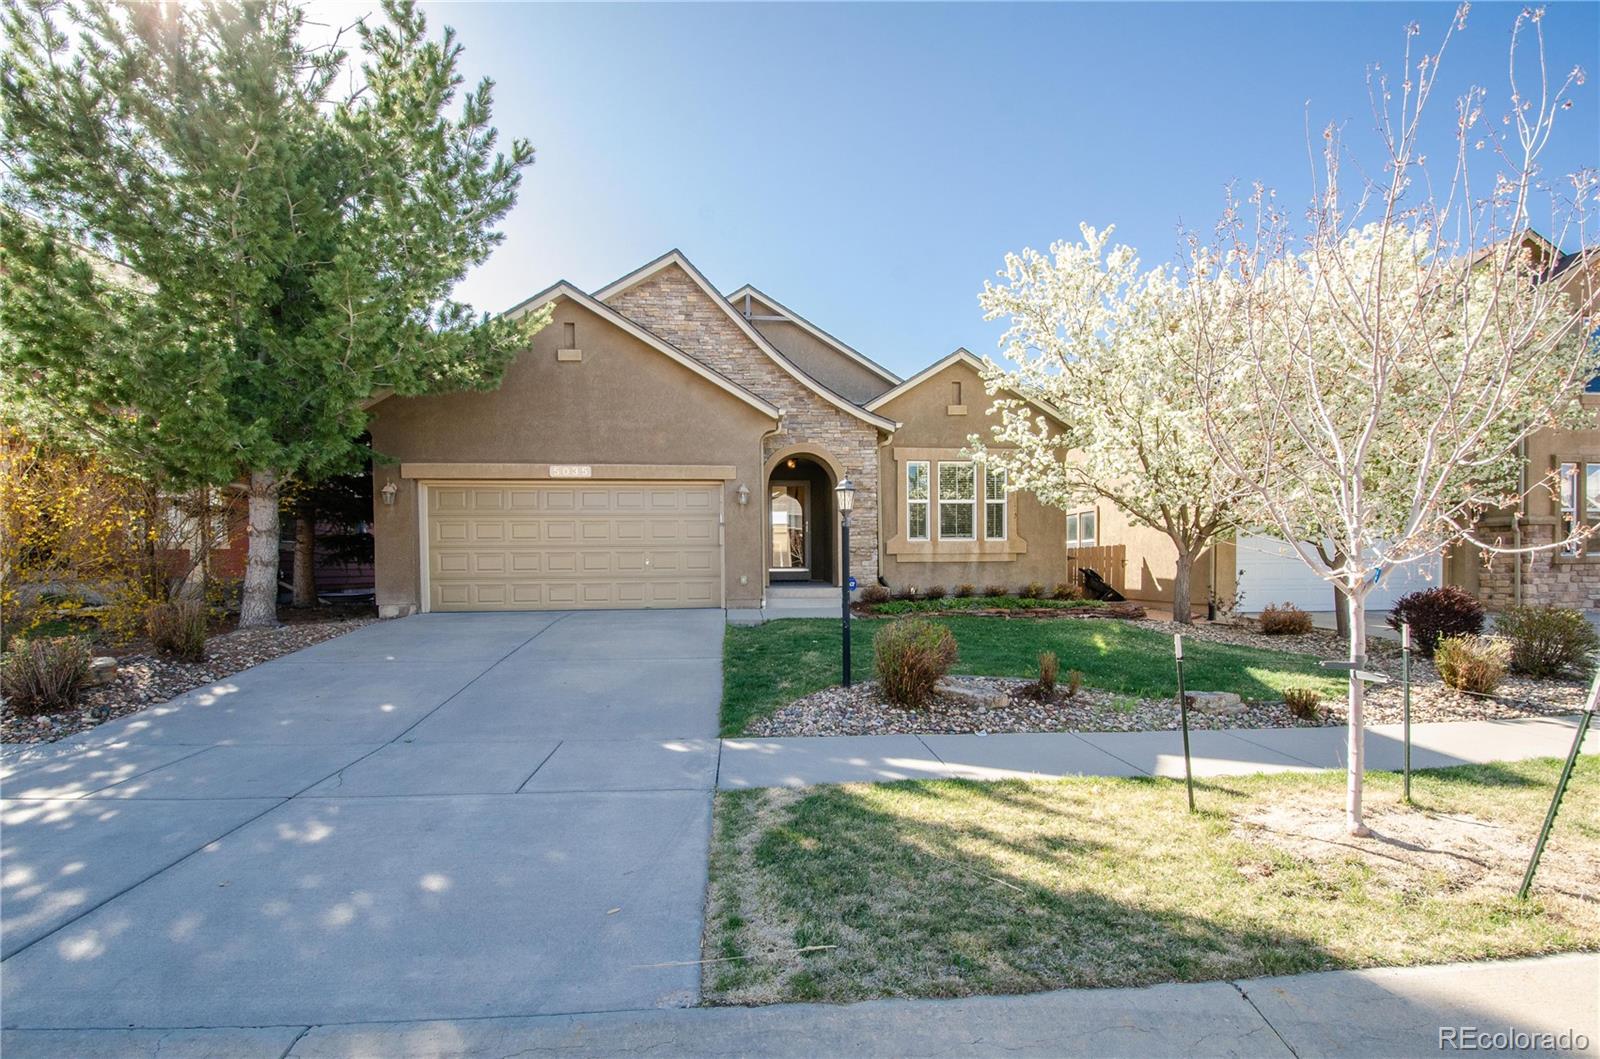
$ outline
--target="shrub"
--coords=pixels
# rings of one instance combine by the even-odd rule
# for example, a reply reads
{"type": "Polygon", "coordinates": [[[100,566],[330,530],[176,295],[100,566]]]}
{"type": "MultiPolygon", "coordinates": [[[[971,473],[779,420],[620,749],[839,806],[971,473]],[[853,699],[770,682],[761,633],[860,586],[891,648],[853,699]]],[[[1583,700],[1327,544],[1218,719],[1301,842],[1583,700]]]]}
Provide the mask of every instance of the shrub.
{"type": "Polygon", "coordinates": [[[1046,594],[1045,586],[1039,582],[1031,582],[1022,588],[1019,594],[1022,599],[1037,599],[1044,598],[1046,594]]]}
{"type": "Polygon", "coordinates": [[[1436,643],[1433,660],[1443,682],[1448,686],[1458,690],[1481,694],[1493,692],[1505,674],[1511,658],[1511,646],[1504,638],[1473,635],[1441,637],[1436,643]]]}
{"type": "Polygon", "coordinates": [[[90,652],[84,641],[77,637],[40,637],[16,644],[0,663],[0,693],[9,707],[21,716],[58,711],[72,706],[88,675],[90,652]]]}
{"type": "Polygon", "coordinates": [[[1060,582],[1055,585],[1052,595],[1055,600],[1074,600],[1083,598],[1082,589],[1068,582],[1060,582]]]}
{"type": "Polygon", "coordinates": [[[875,664],[880,687],[888,701],[903,707],[918,708],[925,704],[941,678],[945,676],[957,660],[957,646],[954,636],[947,627],[924,619],[898,619],[878,632],[874,638],[875,664]]]}
{"type": "Polygon", "coordinates": [[[1305,611],[1289,603],[1278,605],[1269,605],[1261,613],[1259,619],[1261,631],[1266,635],[1295,635],[1309,633],[1313,628],[1311,616],[1305,611]]]}
{"type": "Polygon", "coordinates": [[[1053,695],[1056,689],[1059,671],[1059,664],[1057,655],[1053,651],[1045,650],[1038,654],[1038,684],[1041,691],[1046,695],[1053,695]]]}
{"type": "Polygon", "coordinates": [[[1496,619],[1496,632],[1508,641],[1511,653],[1510,666],[1515,671],[1537,677],[1556,676],[1568,670],[1578,670],[1587,665],[1591,655],[1600,647],[1600,636],[1581,611],[1550,606],[1516,606],[1505,609],[1496,619]]]}
{"type": "Polygon", "coordinates": [[[991,584],[985,586],[983,590],[983,595],[987,597],[1003,597],[1010,595],[1010,590],[1008,586],[991,584]]]}
{"type": "Polygon", "coordinates": [[[924,592],[924,598],[932,600],[936,600],[944,598],[947,593],[945,586],[941,585],[934,585],[927,588],[924,592]]]}
{"type": "Polygon", "coordinates": [[[972,597],[976,591],[975,585],[968,583],[964,583],[956,586],[953,595],[958,598],[967,598],[972,597]]]}
{"type": "Polygon", "coordinates": [[[1286,688],[1283,693],[1284,703],[1293,717],[1304,720],[1317,720],[1321,696],[1314,688],[1300,686],[1286,688]]]}
{"type": "Polygon", "coordinates": [[[886,587],[876,584],[871,584],[860,590],[860,602],[868,604],[876,604],[886,602],[891,598],[891,594],[886,587]]]}
{"type": "Polygon", "coordinates": [[[919,598],[918,591],[915,586],[907,586],[893,593],[896,599],[905,600],[915,600],[919,598]]]}
{"type": "Polygon", "coordinates": [[[1476,635],[1484,628],[1485,614],[1482,604],[1470,594],[1454,587],[1438,587],[1406,595],[1397,601],[1387,620],[1389,627],[1399,630],[1403,624],[1410,623],[1414,647],[1426,656],[1433,656],[1441,637],[1476,635]]]}
{"type": "Polygon", "coordinates": [[[1083,679],[1083,673],[1079,670],[1073,669],[1068,672],[1068,687],[1067,694],[1069,698],[1076,696],[1081,688],[1083,679]]]}
{"type": "Polygon", "coordinates": [[[198,662],[204,660],[209,611],[202,600],[183,599],[153,605],[146,612],[146,631],[154,647],[162,654],[185,662],[198,662]]]}

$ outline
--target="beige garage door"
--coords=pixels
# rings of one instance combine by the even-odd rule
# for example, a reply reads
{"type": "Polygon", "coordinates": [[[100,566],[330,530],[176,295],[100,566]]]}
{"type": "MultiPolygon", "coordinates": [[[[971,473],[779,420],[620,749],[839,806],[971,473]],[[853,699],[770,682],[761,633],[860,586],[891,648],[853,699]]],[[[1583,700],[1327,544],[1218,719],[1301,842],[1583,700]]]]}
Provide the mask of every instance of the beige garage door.
{"type": "Polygon", "coordinates": [[[721,607],[720,486],[649,483],[539,483],[427,486],[427,564],[431,611],[721,607]]]}

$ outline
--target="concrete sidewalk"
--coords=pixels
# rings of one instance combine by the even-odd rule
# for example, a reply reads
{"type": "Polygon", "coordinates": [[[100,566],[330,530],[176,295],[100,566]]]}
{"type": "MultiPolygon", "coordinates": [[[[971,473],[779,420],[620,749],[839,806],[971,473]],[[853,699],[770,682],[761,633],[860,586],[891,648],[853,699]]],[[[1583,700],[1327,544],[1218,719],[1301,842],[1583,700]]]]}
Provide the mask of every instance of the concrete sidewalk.
{"type": "MultiPolygon", "coordinates": [[[[917,779],[1033,779],[1088,775],[1183,777],[1182,737],[1175,731],[1115,733],[1030,733],[979,735],[908,735],[723,739],[717,785],[724,789],[917,779]]],[[[1191,758],[1195,775],[1203,777],[1344,768],[1347,728],[1340,727],[1206,730],[1191,732],[1191,758]]],[[[1575,716],[1412,725],[1412,766],[1417,769],[1567,755],[1575,732],[1575,716]]],[[[1373,770],[1398,770],[1404,765],[1401,725],[1372,725],[1366,733],[1366,765],[1373,770]]],[[[1583,753],[1600,754],[1600,739],[1591,730],[1583,753]]]]}
{"type": "Polygon", "coordinates": [[[1233,1056],[1311,1059],[1318,1056],[1439,1056],[1441,1030],[1474,1028],[1481,1033],[1583,1035],[1586,1045],[1558,1050],[1514,1046],[1493,1051],[1498,1055],[1600,1056],[1600,955],[1576,954],[1544,958],[1415,968],[1347,971],[1247,980],[1162,985],[1138,989],[1066,990],[1019,996],[739,1008],[654,1009],[554,1016],[308,1026],[75,1031],[8,1031],[0,1039],[6,1057],[161,1056],[165,1059],[241,1056],[310,1059],[380,1056],[396,1059],[481,1059],[512,1055],[793,1056],[1233,1056]]]}

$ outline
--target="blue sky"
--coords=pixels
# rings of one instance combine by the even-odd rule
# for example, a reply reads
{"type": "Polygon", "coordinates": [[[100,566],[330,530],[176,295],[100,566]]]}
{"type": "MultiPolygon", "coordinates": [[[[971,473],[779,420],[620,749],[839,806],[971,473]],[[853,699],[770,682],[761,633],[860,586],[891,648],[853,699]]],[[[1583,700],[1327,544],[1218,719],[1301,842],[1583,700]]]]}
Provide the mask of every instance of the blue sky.
{"type": "MultiPolygon", "coordinates": [[[[1306,194],[1306,105],[1316,126],[1337,118],[1358,141],[1372,129],[1364,78],[1369,61],[1398,66],[1406,23],[1417,20],[1429,45],[1447,28],[1453,4],[1192,4],[1043,5],[424,5],[433,23],[454,25],[466,47],[465,72],[497,79],[496,122],[503,134],[527,137],[539,151],[496,257],[468,278],[459,294],[482,310],[501,310],[562,277],[590,290],[676,245],[724,291],[752,282],[904,376],[960,345],[991,354],[1002,328],[982,321],[975,295],[1009,251],[1077,236],[1078,223],[1110,224],[1151,263],[1176,256],[1178,223],[1210,227],[1228,181],[1263,180],[1295,204],[1306,194]]],[[[1544,22],[1551,70],[1559,76],[1579,64],[1590,73],[1545,160],[1552,171],[1600,164],[1596,79],[1600,74],[1600,4],[1553,4],[1544,22]]],[[[1450,95],[1474,80],[1488,87],[1496,115],[1507,98],[1506,52],[1517,5],[1477,4],[1447,56],[1443,85],[1450,95]]],[[[1435,128],[1451,120],[1453,101],[1435,101],[1435,128]]]]}

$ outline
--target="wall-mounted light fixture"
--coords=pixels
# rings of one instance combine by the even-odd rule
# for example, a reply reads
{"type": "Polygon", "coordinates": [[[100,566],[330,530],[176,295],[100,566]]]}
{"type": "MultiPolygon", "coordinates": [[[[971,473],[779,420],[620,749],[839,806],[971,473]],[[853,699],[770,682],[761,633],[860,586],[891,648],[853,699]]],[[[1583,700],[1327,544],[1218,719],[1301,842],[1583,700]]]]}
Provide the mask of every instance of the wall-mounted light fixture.
{"type": "Polygon", "coordinates": [[[750,496],[750,491],[747,485],[741,483],[736,490],[736,497],[738,505],[742,507],[748,504],[750,496]]]}
{"type": "Polygon", "coordinates": [[[797,461],[793,458],[789,458],[785,461],[787,469],[796,469],[797,465],[797,461]]]}
{"type": "Polygon", "coordinates": [[[382,500],[385,506],[393,506],[398,492],[398,486],[391,478],[381,490],[381,494],[382,500]]]}

